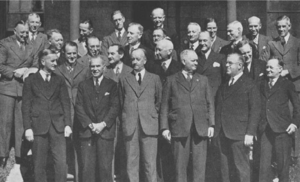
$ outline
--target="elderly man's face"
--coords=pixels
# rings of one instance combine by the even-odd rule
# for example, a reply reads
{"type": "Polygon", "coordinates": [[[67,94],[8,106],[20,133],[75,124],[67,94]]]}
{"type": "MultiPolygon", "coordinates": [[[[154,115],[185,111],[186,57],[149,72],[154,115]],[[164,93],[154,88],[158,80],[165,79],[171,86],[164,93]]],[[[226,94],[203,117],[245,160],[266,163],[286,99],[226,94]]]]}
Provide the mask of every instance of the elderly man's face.
{"type": "Polygon", "coordinates": [[[33,33],[36,33],[40,27],[41,25],[41,23],[40,18],[34,15],[28,17],[29,31],[33,33]]]}
{"type": "Polygon", "coordinates": [[[234,41],[239,39],[241,34],[240,33],[240,32],[237,27],[238,26],[230,25],[227,27],[227,34],[229,38],[230,41],[234,41]]]}
{"type": "Polygon", "coordinates": [[[242,64],[239,60],[239,57],[238,56],[234,54],[235,55],[229,55],[227,58],[226,65],[227,71],[226,73],[232,77],[233,77],[239,73],[239,72],[242,68],[242,64]]]}
{"type": "Polygon", "coordinates": [[[188,72],[192,72],[196,70],[198,65],[198,57],[196,53],[194,52],[190,52],[186,55],[185,56],[184,58],[183,56],[182,62],[184,66],[184,69],[188,72]]]}
{"type": "Polygon", "coordinates": [[[41,62],[41,63],[43,66],[43,70],[49,73],[53,72],[56,68],[57,64],[57,60],[58,58],[56,54],[50,54],[45,57],[44,58],[41,62]]]}
{"type": "Polygon", "coordinates": [[[193,43],[199,40],[199,35],[201,30],[198,29],[200,28],[195,25],[189,25],[187,29],[187,34],[189,38],[189,40],[192,44],[193,43]]]}
{"type": "Polygon", "coordinates": [[[133,69],[138,72],[144,69],[146,62],[146,58],[144,52],[138,49],[139,50],[134,50],[131,55],[132,65],[133,65],[133,69]]]}
{"type": "Polygon", "coordinates": [[[162,30],[154,30],[153,33],[153,42],[156,44],[158,44],[156,43],[164,38],[164,34],[162,30]]]}
{"type": "Polygon", "coordinates": [[[94,78],[98,78],[101,77],[102,74],[105,66],[104,61],[99,57],[95,58],[92,58],[90,61],[90,68],[92,75],[94,78]]]}
{"type": "Polygon", "coordinates": [[[244,57],[247,64],[251,62],[252,60],[252,49],[250,45],[248,44],[244,45],[243,47],[239,48],[240,51],[243,57],[244,57]]]}
{"type": "Polygon", "coordinates": [[[267,76],[269,78],[275,78],[279,77],[283,69],[282,66],[279,65],[278,60],[274,59],[272,59],[268,61],[266,66],[267,76]]]}
{"type": "Polygon", "coordinates": [[[121,60],[123,56],[123,54],[119,54],[118,50],[118,46],[110,46],[108,50],[108,56],[109,64],[113,64],[118,62],[121,61],[121,60]]]}
{"type": "Polygon", "coordinates": [[[162,27],[165,20],[165,16],[162,10],[158,9],[156,11],[155,9],[152,13],[152,20],[155,27],[162,27]]]}
{"type": "Polygon", "coordinates": [[[202,33],[200,33],[199,38],[199,44],[202,52],[207,52],[211,47],[211,39],[210,34],[206,32],[206,33],[204,32],[202,33]]]}
{"type": "Polygon", "coordinates": [[[249,23],[248,27],[249,25],[249,31],[253,37],[256,37],[258,35],[261,28],[261,24],[259,20],[260,19],[253,19],[255,18],[251,19],[247,22],[249,23]]]}
{"type": "Polygon", "coordinates": [[[65,58],[67,59],[68,63],[73,64],[77,61],[77,52],[78,54],[77,49],[77,47],[75,46],[66,45],[65,50],[65,58]]]}
{"type": "Polygon", "coordinates": [[[100,50],[100,41],[98,39],[94,38],[89,38],[88,41],[87,47],[89,54],[91,57],[95,57],[99,55],[101,51],[100,50]]]}
{"type": "Polygon", "coordinates": [[[49,41],[52,48],[53,48],[58,51],[60,51],[62,48],[64,42],[63,41],[63,37],[60,33],[54,32],[53,31],[52,36],[49,41]]]}
{"type": "Polygon", "coordinates": [[[140,39],[142,35],[141,34],[139,30],[138,31],[138,26],[134,25],[133,25],[129,27],[128,26],[128,31],[127,35],[128,41],[129,44],[134,45],[138,42],[139,42],[140,39]]]}
{"type": "Polygon", "coordinates": [[[19,24],[15,29],[14,32],[16,36],[18,41],[22,43],[23,43],[27,40],[28,36],[29,30],[28,26],[26,25],[19,24]]]}
{"type": "Polygon", "coordinates": [[[171,56],[172,50],[173,49],[168,48],[168,46],[163,44],[163,43],[159,41],[156,46],[155,51],[155,58],[158,60],[165,60],[169,59],[170,54],[171,56]]]}

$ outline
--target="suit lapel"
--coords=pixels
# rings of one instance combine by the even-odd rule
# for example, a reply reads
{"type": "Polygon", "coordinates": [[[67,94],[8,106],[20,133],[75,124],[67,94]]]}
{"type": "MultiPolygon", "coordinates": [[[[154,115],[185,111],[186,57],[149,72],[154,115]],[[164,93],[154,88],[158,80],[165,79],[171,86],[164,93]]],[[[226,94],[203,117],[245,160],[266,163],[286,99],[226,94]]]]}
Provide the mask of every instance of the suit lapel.
{"type": "Polygon", "coordinates": [[[282,77],[279,77],[274,86],[270,89],[268,97],[270,97],[280,89],[280,84],[283,79],[282,77]]]}
{"type": "MultiPolygon", "coordinates": [[[[109,86],[108,88],[109,84],[109,79],[107,79],[107,78],[103,76],[103,78],[101,82],[100,87],[99,93],[97,93],[99,97],[99,101],[97,102],[101,103],[101,101],[105,95],[103,94],[108,90],[109,86]]],[[[94,88],[95,90],[95,87],[94,88]]]]}
{"type": "Polygon", "coordinates": [[[72,79],[70,74],[68,74],[68,71],[65,65],[64,64],[62,65],[57,68],[60,72],[61,72],[64,77],[69,83],[71,86],[72,84],[72,79]]]}
{"type": "Polygon", "coordinates": [[[263,44],[264,39],[263,35],[259,34],[258,41],[258,51],[260,52],[262,49],[262,47],[264,43],[263,44]]]}
{"type": "MultiPolygon", "coordinates": [[[[224,94],[224,100],[226,99],[235,93],[241,88],[242,88],[243,82],[243,80],[246,75],[243,74],[233,85],[229,86],[225,89],[224,90],[228,89],[227,90],[227,94],[224,94]]],[[[227,83],[229,82],[225,83],[225,84],[229,84],[227,83]]]]}
{"type": "Polygon", "coordinates": [[[152,76],[146,71],[140,87],[140,91],[139,96],[143,93],[145,89],[148,85],[149,82],[153,81],[152,78],[152,76]]]}
{"type": "Polygon", "coordinates": [[[194,74],[191,81],[191,93],[195,88],[200,82],[200,79],[198,75],[199,74],[194,74]]]}
{"type": "Polygon", "coordinates": [[[25,56],[24,52],[21,51],[20,47],[16,41],[16,39],[14,39],[14,40],[11,44],[10,49],[18,56],[22,63],[24,61],[22,61],[24,58],[24,54],[25,56]]]}
{"type": "Polygon", "coordinates": [[[73,79],[75,79],[80,72],[84,69],[83,65],[82,65],[78,63],[77,62],[74,68],[73,75],[73,79]]]}
{"type": "Polygon", "coordinates": [[[133,72],[130,74],[128,74],[126,78],[125,78],[128,83],[135,93],[138,98],[140,96],[139,92],[140,94],[139,89],[140,85],[139,85],[133,72]]]}
{"type": "Polygon", "coordinates": [[[282,46],[280,41],[278,37],[276,40],[271,43],[275,46],[274,47],[279,51],[279,53],[283,55],[284,50],[283,46],[282,46]]]}
{"type": "Polygon", "coordinates": [[[294,43],[294,40],[291,34],[289,38],[289,39],[284,47],[284,50],[283,55],[287,54],[292,47],[292,46],[297,44],[294,43]]]}
{"type": "Polygon", "coordinates": [[[184,76],[182,72],[178,72],[176,78],[176,82],[177,80],[178,84],[182,85],[186,90],[190,91],[190,86],[188,82],[184,76]]]}
{"type": "Polygon", "coordinates": [[[214,53],[211,51],[209,55],[207,60],[206,60],[204,65],[203,67],[203,71],[204,73],[206,69],[213,64],[214,61],[213,56],[214,58],[214,53]]]}
{"type": "Polygon", "coordinates": [[[94,114],[96,110],[96,93],[97,95],[94,84],[93,77],[91,77],[91,78],[87,80],[86,87],[85,89],[87,90],[89,98],[94,110],[94,114]]]}
{"type": "Polygon", "coordinates": [[[34,83],[36,87],[40,90],[41,94],[44,95],[45,98],[49,100],[50,98],[51,100],[52,94],[53,96],[55,90],[58,85],[59,84],[56,84],[58,80],[58,79],[54,78],[58,75],[56,75],[52,73],[49,85],[50,86],[46,87],[46,84],[44,80],[39,72],[37,72],[36,79],[34,83]]]}

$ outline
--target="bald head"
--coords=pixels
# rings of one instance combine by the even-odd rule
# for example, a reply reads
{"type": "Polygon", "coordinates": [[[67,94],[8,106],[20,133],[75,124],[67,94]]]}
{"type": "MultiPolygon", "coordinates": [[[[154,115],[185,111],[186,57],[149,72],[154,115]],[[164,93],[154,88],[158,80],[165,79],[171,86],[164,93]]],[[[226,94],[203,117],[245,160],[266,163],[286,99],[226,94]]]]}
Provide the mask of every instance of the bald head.
{"type": "Polygon", "coordinates": [[[254,38],[258,35],[261,28],[261,23],[260,18],[256,17],[257,16],[253,16],[249,18],[248,21],[248,26],[250,35],[254,38]]]}
{"type": "Polygon", "coordinates": [[[165,20],[165,14],[163,9],[161,8],[155,8],[152,12],[151,16],[153,23],[153,24],[155,28],[160,28],[158,27],[162,28],[165,20]]]}

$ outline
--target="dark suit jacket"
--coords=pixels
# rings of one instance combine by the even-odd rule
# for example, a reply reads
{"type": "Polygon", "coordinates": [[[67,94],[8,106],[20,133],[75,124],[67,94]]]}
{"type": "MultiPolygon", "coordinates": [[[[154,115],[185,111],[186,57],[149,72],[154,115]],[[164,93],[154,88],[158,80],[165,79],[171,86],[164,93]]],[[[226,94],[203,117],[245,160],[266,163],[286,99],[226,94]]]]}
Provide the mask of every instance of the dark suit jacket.
{"type": "MultiPolygon", "coordinates": [[[[260,34],[259,33],[258,42],[258,48],[254,51],[257,51],[256,54],[260,60],[260,58],[261,58],[264,52],[267,47],[269,41],[271,41],[271,38],[267,36],[260,34]]],[[[247,34],[246,37],[249,40],[250,44],[254,45],[253,40],[251,34],[247,34]]]]}
{"type": "MultiPolygon", "coordinates": [[[[150,72],[152,71],[150,70],[153,70],[154,59],[154,55],[153,51],[148,48],[142,44],[141,43],[138,47],[138,48],[142,48],[145,49],[146,53],[147,61],[145,65],[146,70],[150,72]]],[[[134,67],[132,65],[132,63],[129,52],[130,47],[131,46],[127,45],[125,47],[125,53],[123,59],[123,63],[130,67],[134,67]]]]}
{"type": "Polygon", "coordinates": [[[96,103],[96,94],[97,94],[95,89],[93,77],[90,78],[90,79],[83,81],[79,84],[77,98],[75,108],[75,113],[78,120],[81,124],[79,131],[79,138],[87,138],[92,137],[92,132],[88,126],[89,124],[94,123],[99,123],[105,121],[106,125],[107,125],[104,129],[100,134],[102,138],[109,139],[114,138],[116,129],[115,127],[115,123],[119,110],[118,94],[117,83],[112,80],[108,78],[104,77],[100,85],[100,91],[99,95],[100,99],[99,104],[96,103]]]}
{"type": "Polygon", "coordinates": [[[219,89],[217,93],[216,106],[216,119],[215,136],[219,135],[221,127],[226,137],[233,140],[244,140],[245,134],[252,135],[256,135],[258,125],[260,118],[261,108],[261,104],[259,91],[255,83],[252,79],[247,76],[243,74],[232,86],[228,86],[228,82],[224,82],[219,89]]]}
{"type": "Polygon", "coordinates": [[[28,44],[30,44],[33,48],[33,53],[35,56],[35,60],[34,60],[37,65],[38,65],[38,56],[39,52],[43,51],[48,45],[48,42],[47,35],[40,32],[39,31],[35,39],[36,40],[30,41],[32,40],[28,40],[28,44]]]}
{"type": "Polygon", "coordinates": [[[146,71],[143,79],[141,85],[139,85],[133,72],[128,73],[120,78],[119,85],[119,96],[121,108],[122,117],[121,118],[123,132],[124,136],[129,136],[133,134],[136,129],[137,122],[140,122],[141,127],[146,135],[158,135],[159,131],[159,124],[158,115],[160,108],[161,99],[162,93],[162,87],[160,79],[157,75],[150,73],[146,71]]]}
{"type": "Polygon", "coordinates": [[[71,122],[70,115],[70,102],[68,94],[67,87],[63,78],[53,73],[51,75],[50,83],[46,83],[39,72],[38,72],[26,78],[23,90],[22,111],[24,127],[25,131],[32,128],[34,135],[42,135],[47,133],[51,125],[53,125],[57,132],[63,132],[66,125],[72,127],[71,122]]]}
{"type": "Polygon", "coordinates": [[[264,78],[266,70],[266,62],[262,61],[258,59],[253,59],[251,63],[250,72],[249,71],[247,67],[244,67],[244,74],[245,74],[254,80],[257,84],[258,87],[260,83],[263,78],[264,78]]]}
{"type": "Polygon", "coordinates": [[[284,69],[286,69],[290,72],[288,78],[294,83],[296,87],[296,91],[300,92],[300,40],[295,37],[291,35],[290,35],[289,39],[285,45],[284,44],[284,48],[281,44],[280,39],[279,37],[273,40],[274,41],[269,41],[268,45],[263,57],[263,60],[268,60],[273,57],[276,57],[280,59],[284,62],[284,69]]]}
{"type": "MultiPolygon", "coordinates": [[[[153,28],[149,29],[147,29],[147,30],[143,32],[143,35],[141,39],[142,44],[149,48],[149,49],[154,50],[155,46],[156,46],[153,41],[153,28]]],[[[174,46],[174,49],[177,50],[179,43],[179,39],[176,30],[171,28],[165,27],[164,28],[166,36],[168,36],[171,40],[174,46]]]]}
{"type": "Polygon", "coordinates": [[[211,48],[214,52],[219,53],[222,47],[229,44],[231,42],[229,41],[224,40],[217,36],[216,39],[212,45],[211,48]]]}
{"type": "Polygon", "coordinates": [[[224,78],[223,75],[225,75],[226,69],[226,60],[225,56],[211,51],[208,57],[208,59],[201,53],[200,57],[198,59],[198,64],[196,72],[207,77],[210,85],[212,89],[211,88],[213,96],[215,96],[218,88],[219,87],[221,83],[223,78],[224,78]]]}
{"type": "Polygon", "coordinates": [[[197,132],[199,136],[207,136],[208,132],[208,127],[215,125],[214,116],[215,114],[214,109],[214,105],[212,93],[209,85],[207,77],[201,75],[197,73],[193,75],[191,87],[188,82],[185,78],[181,71],[167,78],[167,80],[164,87],[160,115],[161,126],[160,129],[162,130],[167,129],[171,131],[172,137],[186,137],[190,135],[192,123],[194,123],[197,132]]]}
{"type": "Polygon", "coordinates": [[[163,69],[161,65],[161,62],[157,60],[155,61],[154,65],[153,70],[150,70],[150,72],[154,73],[160,76],[161,82],[163,83],[165,82],[167,77],[176,73],[182,69],[182,64],[179,62],[172,59],[170,64],[167,70],[165,72],[163,69]]]}
{"type": "Polygon", "coordinates": [[[84,67],[89,67],[89,62],[90,56],[87,54],[83,56],[78,59],[78,60],[76,61],[82,65],[86,66],[84,67]]]}
{"type": "Polygon", "coordinates": [[[34,49],[32,45],[27,43],[26,47],[26,51],[22,51],[17,43],[15,34],[12,36],[8,37],[0,41],[0,72],[1,76],[0,81],[0,94],[2,94],[12,96],[22,96],[22,92],[23,82],[22,78],[15,78],[14,75],[14,71],[17,69],[27,67],[27,68],[32,67],[38,67],[38,66],[37,62],[34,62],[34,49]]]}
{"type": "Polygon", "coordinates": [[[112,33],[104,37],[102,43],[101,48],[101,52],[102,50],[103,55],[107,56],[108,55],[108,51],[107,53],[109,46],[111,46],[113,44],[119,44],[125,47],[128,41],[127,36],[127,32],[126,30],[119,41],[118,39],[115,31],[112,32],[112,33]]]}
{"type": "Polygon", "coordinates": [[[133,70],[132,68],[128,66],[123,63],[123,67],[120,74],[118,76],[114,73],[113,69],[108,66],[109,67],[105,67],[107,68],[105,69],[103,74],[107,77],[113,80],[118,83],[119,82],[119,78],[122,77],[133,70]]]}
{"type": "Polygon", "coordinates": [[[261,95],[262,103],[262,111],[261,115],[262,115],[259,129],[262,133],[264,131],[267,124],[269,124],[272,130],[277,133],[284,133],[290,124],[292,123],[299,127],[300,115],[300,103],[297,92],[296,93],[295,86],[290,81],[283,77],[279,77],[276,83],[271,89],[269,88],[268,79],[264,79],[260,86],[261,95]],[[289,100],[293,105],[293,117],[291,117],[289,106],[289,100]]]}

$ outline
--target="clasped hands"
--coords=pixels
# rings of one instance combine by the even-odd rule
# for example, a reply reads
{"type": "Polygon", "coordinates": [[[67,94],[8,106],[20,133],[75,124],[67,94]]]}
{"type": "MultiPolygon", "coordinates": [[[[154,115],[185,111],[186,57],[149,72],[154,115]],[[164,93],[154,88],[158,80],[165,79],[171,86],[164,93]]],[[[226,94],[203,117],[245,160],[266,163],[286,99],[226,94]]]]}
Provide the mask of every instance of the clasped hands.
{"type": "Polygon", "coordinates": [[[102,122],[98,123],[93,123],[89,124],[90,129],[92,130],[93,134],[100,134],[102,131],[106,126],[105,122],[102,122]]]}

